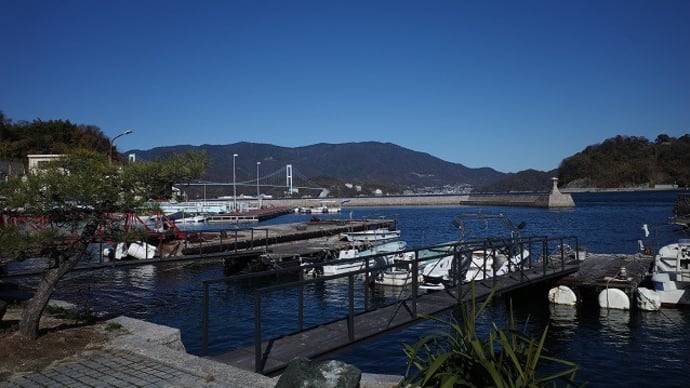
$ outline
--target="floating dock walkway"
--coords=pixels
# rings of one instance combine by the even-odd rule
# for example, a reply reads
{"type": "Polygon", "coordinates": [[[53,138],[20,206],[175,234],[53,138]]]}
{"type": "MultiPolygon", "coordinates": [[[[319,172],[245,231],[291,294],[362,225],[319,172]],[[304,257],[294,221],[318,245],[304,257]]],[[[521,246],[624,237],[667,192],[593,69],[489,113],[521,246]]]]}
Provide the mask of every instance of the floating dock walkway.
{"type": "MultiPolygon", "coordinates": [[[[100,257],[94,262],[80,264],[72,271],[83,271],[168,263],[223,261],[227,271],[237,271],[249,269],[264,270],[268,264],[284,263],[302,257],[310,257],[325,249],[337,249],[341,247],[338,237],[341,233],[380,228],[395,229],[396,221],[388,219],[377,219],[373,220],[313,220],[308,222],[273,225],[257,228],[233,228],[213,230],[182,231],[183,239],[163,243],[158,247],[162,256],[148,259],[132,260],[109,260],[102,255],[104,242],[99,249],[100,257]],[[261,258],[263,265],[250,265],[261,258]],[[265,263],[267,257],[269,262],[265,263]]],[[[42,274],[43,268],[10,267],[0,270],[0,279],[36,276],[42,274]]]]}
{"type": "Polygon", "coordinates": [[[214,214],[209,216],[206,222],[210,224],[246,223],[258,222],[288,214],[293,212],[293,209],[288,207],[276,207],[272,208],[267,208],[257,209],[240,212],[214,214]]]}
{"type": "MultiPolygon", "coordinates": [[[[405,297],[381,307],[368,308],[367,304],[369,287],[356,285],[367,283],[366,279],[359,279],[371,272],[370,267],[344,274],[304,280],[257,289],[254,296],[255,316],[253,321],[255,326],[254,344],[208,357],[243,369],[273,376],[285,368],[290,361],[296,357],[318,359],[326,357],[331,353],[360,342],[401,329],[424,320],[426,315],[435,315],[454,308],[463,302],[481,301],[493,293],[499,295],[544,282],[555,283],[558,279],[578,271],[580,262],[564,255],[553,256],[545,254],[554,243],[562,242],[563,238],[554,239],[542,238],[541,240],[531,239],[519,242],[533,246],[533,252],[543,252],[536,261],[520,263],[505,275],[491,277],[469,283],[462,283],[437,291],[428,291],[419,288],[419,279],[412,275],[405,297]],[[302,328],[304,311],[310,308],[300,296],[297,309],[292,309],[299,323],[296,331],[267,340],[262,337],[262,294],[269,298],[272,293],[292,289],[297,295],[302,295],[303,289],[312,283],[341,279],[348,284],[348,296],[344,301],[344,318],[322,323],[308,328],[302,328]],[[357,306],[356,300],[364,301],[364,307],[357,306]],[[363,292],[364,296],[355,296],[355,292],[363,292]]],[[[210,298],[216,291],[211,292],[210,287],[226,287],[235,281],[246,281],[249,276],[259,276],[258,274],[204,281],[203,353],[207,353],[208,342],[210,298]]],[[[416,273],[420,262],[430,258],[421,258],[420,251],[433,250],[434,246],[417,250],[417,260],[413,261],[411,273],[416,273]]],[[[471,252],[459,244],[455,254],[471,252]]],[[[274,277],[276,272],[266,272],[274,277]]]]}
{"type": "Polygon", "coordinates": [[[614,289],[622,291],[628,298],[630,308],[634,307],[635,295],[639,286],[643,284],[651,270],[654,257],[650,255],[638,254],[631,255],[621,254],[589,254],[586,259],[582,261],[578,272],[560,279],[557,283],[558,286],[565,286],[574,291],[578,303],[596,303],[601,292],[614,289]]]}
{"type": "MultiPolygon", "coordinates": [[[[294,357],[303,357],[311,359],[321,359],[338,350],[403,328],[423,320],[425,316],[435,315],[452,309],[462,302],[481,301],[493,293],[500,295],[534,286],[569,285],[585,300],[581,303],[591,303],[590,297],[604,290],[614,288],[624,291],[631,299],[645,278],[654,257],[648,255],[600,254],[590,254],[583,261],[571,251],[543,255],[538,260],[507,274],[467,283],[440,291],[430,292],[418,289],[418,281],[413,279],[406,298],[385,306],[356,312],[357,308],[353,307],[354,295],[349,291],[350,306],[346,317],[299,330],[267,340],[260,335],[262,330],[261,315],[258,311],[255,317],[255,344],[210,356],[209,358],[241,368],[270,376],[280,373],[294,357]]],[[[260,310],[262,305],[261,298],[262,293],[268,294],[289,286],[268,286],[264,291],[258,289],[255,304],[260,310]]],[[[292,283],[292,287],[302,287],[315,278],[292,283]]],[[[294,314],[301,314],[302,309],[309,308],[300,306],[294,314]]],[[[208,293],[208,287],[213,281],[205,285],[205,292],[208,293]]],[[[353,279],[349,279],[349,287],[353,287],[353,279]]],[[[342,275],[325,277],[331,279],[342,275]]],[[[545,241],[543,246],[552,246],[545,241]]],[[[208,325],[208,319],[203,324],[208,325]]]]}

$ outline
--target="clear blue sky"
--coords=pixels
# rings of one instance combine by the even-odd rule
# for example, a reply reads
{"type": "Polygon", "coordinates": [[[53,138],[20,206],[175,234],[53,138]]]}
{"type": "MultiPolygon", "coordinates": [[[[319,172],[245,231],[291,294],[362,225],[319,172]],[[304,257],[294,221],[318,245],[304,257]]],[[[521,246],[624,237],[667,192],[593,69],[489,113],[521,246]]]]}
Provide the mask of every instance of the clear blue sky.
{"type": "Polygon", "coordinates": [[[69,1],[0,0],[0,108],[11,120],[67,119],[75,123],[96,125],[111,138],[129,128],[135,132],[116,141],[119,151],[183,144],[229,144],[244,141],[291,147],[315,144],[372,141],[389,142],[470,167],[491,167],[506,173],[528,169],[551,170],[564,158],[615,135],[644,136],[653,141],[661,132],[678,138],[690,130],[690,0],[441,1],[173,1],[167,0],[69,1]]]}

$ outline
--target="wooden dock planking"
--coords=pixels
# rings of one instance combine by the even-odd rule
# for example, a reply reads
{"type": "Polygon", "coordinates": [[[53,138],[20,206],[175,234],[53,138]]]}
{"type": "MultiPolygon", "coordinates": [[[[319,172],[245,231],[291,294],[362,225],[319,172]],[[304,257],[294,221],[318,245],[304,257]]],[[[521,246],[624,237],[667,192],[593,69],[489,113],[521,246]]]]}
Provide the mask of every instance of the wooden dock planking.
{"type": "MultiPolygon", "coordinates": [[[[296,357],[317,359],[335,351],[362,341],[403,328],[423,319],[420,314],[435,315],[457,306],[457,288],[421,294],[416,299],[416,315],[412,314],[414,300],[409,299],[387,306],[359,313],[354,316],[354,341],[350,341],[348,335],[348,322],[346,318],[267,341],[262,343],[263,361],[262,373],[270,375],[279,371],[286,367],[288,362],[296,357]]],[[[491,278],[475,282],[474,297],[478,302],[490,295],[495,284],[497,293],[503,293],[538,282],[567,275],[577,271],[578,263],[569,263],[557,268],[540,268],[536,266],[521,273],[513,272],[495,279],[491,278]]],[[[252,345],[209,357],[215,360],[247,370],[255,371],[254,345],[252,345]]],[[[469,284],[464,284],[461,289],[463,302],[470,301],[473,297],[469,284]]]]}
{"type": "Polygon", "coordinates": [[[257,209],[240,212],[233,212],[210,215],[206,223],[215,224],[249,222],[259,222],[268,219],[291,213],[295,210],[288,207],[274,207],[270,208],[257,209]]]}
{"type": "MultiPolygon", "coordinates": [[[[149,259],[131,260],[105,261],[98,263],[79,264],[73,271],[89,271],[120,267],[126,267],[172,263],[209,262],[231,260],[247,262],[269,251],[278,257],[312,255],[327,247],[329,243],[333,244],[330,248],[339,248],[338,242],[334,238],[326,241],[325,237],[333,236],[352,230],[363,230],[381,227],[389,228],[395,226],[395,220],[383,220],[333,221],[327,221],[304,223],[290,223],[256,228],[257,232],[252,236],[250,228],[237,242],[232,238],[232,230],[227,230],[228,236],[222,241],[203,241],[196,243],[188,243],[186,248],[180,250],[183,254],[172,256],[158,257],[149,259]],[[263,229],[269,230],[269,238],[256,238],[263,229]],[[305,226],[301,231],[297,228],[305,226]],[[210,245],[214,249],[207,249],[210,245]]],[[[44,268],[20,270],[5,273],[0,272],[0,278],[18,278],[35,276],[43,274],[44,268]]],[[[205,231],[187,231],[191,234],[209,233],[205,231]]],[[[183,244],[180,240],[176,244],[183,244]]]]}
{"type": "Polygon", "coordinates": [[[565,285],[574,290],[580,300],[584,298],[595,297],[603,290],[609,288],[617,288],[623,291],[631,298],[647,274],[653,261],[653,256],[638,254],[633,255],[617,254],[589,254],[586,260],[582,261],[578,272],[559,280],[558,285],[565,285]],[[626,267],[626,277],[618,277],[621,267],[626,267]]]}
{"type": "Polygon", "coordinates": [[[345,232],[366,230],[372,228],[391,228],[395,226],[395,220],[381,220],[327,220],[315,222],[299,223],[292,223],[266,226],[253,229],[240,229],[236,230],[230,229],[226,230],[227,236],[222,240],[202,241],[198,243],[191,244],[181,252],[186,253],[203,253],[218,252],[226,250],[240,250],[260,246],[274,246],[278,244],[315,239],[338,235],[345,232]]]}

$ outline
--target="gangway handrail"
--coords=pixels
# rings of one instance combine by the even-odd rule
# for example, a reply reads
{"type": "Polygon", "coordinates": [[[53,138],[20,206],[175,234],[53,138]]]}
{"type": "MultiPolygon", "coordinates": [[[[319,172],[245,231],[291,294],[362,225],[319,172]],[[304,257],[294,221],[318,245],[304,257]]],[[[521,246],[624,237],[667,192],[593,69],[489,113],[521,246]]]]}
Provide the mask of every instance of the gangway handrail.
{"type": "MultiPolygon", "coordinates": [[[[298,288],[297,331],[280,335],[282,336],[298,333],[304,330],[343,319],[337,318],[331,322],[319,322],[308,328],[304,328],[304,287],[310,284],[343,278],[347,278],[347,311],[346,315],[348,339],[350,343],[355,342],[355,334],[354,316],[395,304],[403,304],[416,317],[418,293],[418,276],[412,276],[411,294],[408,298],[369,309],[367,302],[368,294],[364,295],[364,309],[355,314],[354,291],[355,279],[363,275],[368,284],[372,271],[393,267],[397,264],[392,262],[382,266],[370,267],[370,258],[388,256],[392,252],[384,252],[352,259],[346,259],[339,262],[363,260],[363,268],[345,273],[305,279],[303,270],[324,265],[320,263],[304,265],[299,268],[300,280],[291,282],[254,289],[254,334],[255,372],[262,373],[267,356],[264,357],[261,320],[262,299],[278,290],[298,288]]],[[[522,279],[527,279],[524,271],[537,269],[541,261],[541,276],[546,276],[551,264],[559,265],[561,270],[565,270],[566,258],[565,241],[573,241],[577,251],[578,241],[576,236],[553,237],[537,236],[514,238],[493,238],[454,242],[404,250],[393,253],[415,252],[415,259],[411,261],[412,274],[418,274],[420,262],[444,256],[468,254],[479,248],[498,247],[507,247],[513,244],[530,247],[530,260],[520,260],[518,264],[509,262],[509,266],[514,265],[514,271],[509,270],[507,274],[519,273],[522,279]],[[420,257],[420,252],[428,251],[447,247],[446,251],[439,250],[439,255],[420,257]],[[551,257],[549,244],[557,243],[558,253],[555,259],[551,257]],[[531,248],[537,244],[541,244],[541,251],[536,259],[531,248]]],[[[244,280],[296,272],[296,268],[283,268],[266,271],[237,275],[203,281],[202,354],[208,356],[209,306],[209,285],[220,283],[230,284],[244,280]]],[[[464,296],[462,291],[464,281],[456,281],[447,291],[453,289],[457,291],[454,297],[460,301],[464,296]]],[[[459,266],[453,266],[455,279],[464,279],[464,274],[459,266]]],[[[497,280],[501,276],[493,276],[494,288],[497,280]]],[[[496,272],[497,268],[491,269],[496,272]]]]}

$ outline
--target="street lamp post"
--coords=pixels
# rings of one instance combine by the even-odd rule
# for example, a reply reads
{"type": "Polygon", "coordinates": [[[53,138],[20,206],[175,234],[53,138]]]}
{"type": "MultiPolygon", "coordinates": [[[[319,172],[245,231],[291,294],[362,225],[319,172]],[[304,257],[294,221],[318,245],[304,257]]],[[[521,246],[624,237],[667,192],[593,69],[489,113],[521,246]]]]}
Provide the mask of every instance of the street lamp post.
{"type": "Polygon", "coordinates": [[[238,155],[237,153],[233,154],[233,204],[234,212],[237,212],[237,208],[236,189],[236,178],[235,161],[238,155]]]}
{"type": "Polygon", "coordinates": [[[257,161],[256,164],[257,169],[256,178],[257,195],[257,199],[259,206],[260,209],[261,207],[260,187],[259,185],[259,170],[261,163],[260,161],[257,161]]]}
{"type": "Polygon", "coordinates": [[[126,130],[112,138],[110,141],[108,153],[108,159],[109,165],[112,165],[112,153],[115,140],[122,136],[127,135],[133,133],[133,130],[126,130]]]}

